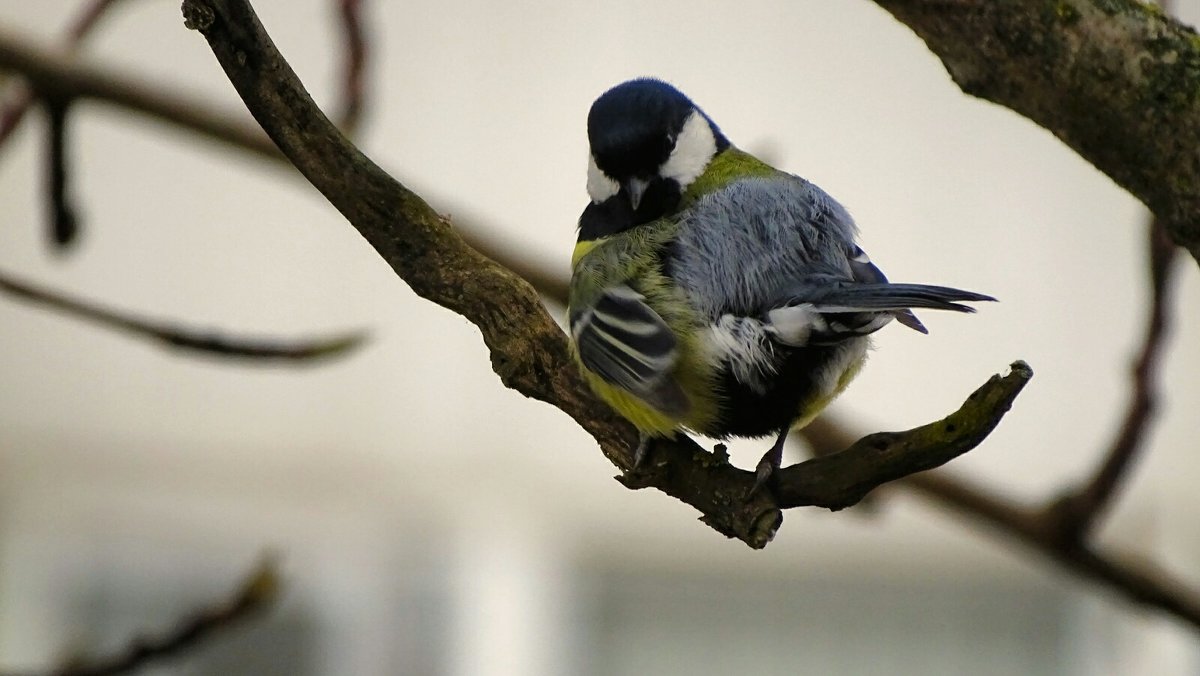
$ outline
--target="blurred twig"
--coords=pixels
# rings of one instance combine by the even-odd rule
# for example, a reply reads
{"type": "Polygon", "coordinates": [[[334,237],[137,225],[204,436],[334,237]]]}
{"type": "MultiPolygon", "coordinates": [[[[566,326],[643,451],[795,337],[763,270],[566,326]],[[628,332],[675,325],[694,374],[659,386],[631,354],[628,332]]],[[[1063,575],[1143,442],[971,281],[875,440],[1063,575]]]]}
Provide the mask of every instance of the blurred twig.
{"type": "MultiPolygon", "coordinates": [[[[1121,426],[1110,448],[1090,480],[1076,489],[1066,492],[1047,506],[1045,518],[1055,526],[1059,536],[1069,543],[1077,543],[1085,540],[1113,502],[1120,486],[1142,448],[1155,412],[1158,386],[1157,377],[1165,336],[1169,328],[1171,304],[1171,279],[1178,250],[1161,218],[1151,216],[1147,226],[1147,270],[1150,283],[1151,303],[1142,348],[1133,366],[1130,401],[1121,426]]],[[[1171,0],[1164,0],[1158,4],[1164,13],[1171,14],[1174,8],[1171,0]]]]}
{"type": "MultiPolygon", "coordinates": [[[[203,137],[277,162],[291,169],[290,164],[260,129],[240,120],[243,116],[214,108],[210,102],[193,97],[165,85],[144,85],[118,72],[72,63],[0,31],[0,70],[11,69],[34,81],[37,85],[64,95],[99,100],[198,134],[203,137]]],[[[566,278],[557,270],[536,262],[498,243],[486,228],[456,219],[453,226],[463,238],[498,262],[526,278],[548,298],[564,305],[567,291],[566,278]]]]}
{"type": "Polygon", "coordinates": [[[276,160],[282,159],[278,152],[259,128],[254,126],[247,116],[236,111],[219,111],[206,101],[160,85],[143,83],[113,70],[76,62],[60,54],[37,47],[23,39],[0,29],[0,71],[16,72],[31,82],[38,91],[68,99],[82,98],[103,101],[195,133],[207,138],[276,160]]]}
{"type": "Polygon", "coordinates": [[[545,299],[565,308],[568,294],[568,279],[564,273],[566,262],[560,266],[551,266],[531,256],[519,254],[494,234],[494,230],[456,215],[453,226],[467,243],[529,282],[545,299]]]}
{"type": "Polygon", "coordinates": [[[20,281],[4,273],[0,273],[0,291],[43,307],[50,308],[71,316],[138,337],[155,341],[165,346],[223,356],[271,360],[286,360],[303,362],[344,355],[360,346],[366,337],[363,331],[347,333],[332,338],[295,340],[255,339],[222,336],[216,333],[198,331],[144,318],[134,317],[110,310],[20,281]]]}
{"type": "MultiPolygon", "coordinates": [[[[71,109],[71,98],[50,95],[42,97],[48,120],[47,162],[48,166],[47,194],[50,241],[59,249],[75,241],[79,226],[77,213],[68,194],[69,174],[67,122],[71,109]]],[[[35,90],[22,83],[14,83],[3,98],[8,102],[0,108],[0,148],[19,125],[35,98],[35,90]]],[[[64,47],[72,55],[111,8],[122,0],[89,0],[67,30],[64,47]]]]}
{"type": "Polygon", "coordinates": [[[140,669],[152,661],[173,656],[239,623],[264,610],[278,598],[280,585],[279,575],[274,560],[267,557],[244,580],[235,594],[228,600],[197,610],[181,621],[174,629],[159,637],[137,636],[118,654],[103,658],[77,660],[53,672],[53,676],[110,676],[130,673],[140,669]]]}
{"type": "MultiPolygon", "coordinates": [[[[1191,625],[1193,629],[1200,629],[1200,594],[1186,583],[1150,561],[1128,553],[1118,553],[1085,541],[1069,541],[1062,538],[1056,522],[1043,509],[1018,503],[992,489],[947,470],[943,469],[908,476],[889,485],[899,488],[905,488],[956,514],[986,525],[1001,535],[1054,562],[1081,577],[1100,584],[1132,601],[1166,612],[1191,625]]],[[[860,433],[827,413],[799,432],[819,454],[835,452],[858,440],[860,433]]]]}
{"type": "Polygon", "coordinates": [[[362,0],[336,0],[344,38],[344,60],[342,90],[342,108],[337,118],[339,128],[349,137],[356,136],[361,120],[366,92],[365,75],[367,63],[368,49],[362,13],[362,0]]]}
{"type": "Polygon", "coordinates": [[[1133,367],[1129,404],[1122,424],[1108,452],[1090,480],[1052,503],[1048,508],[1048,516],[1056,522],[1060,536],[1069,541],[1077,541],[1085,538],[1107,510],[1140,451],[1145,447],[1145,439],[1154,415],[1158,394],[1158,376],[1165,336],[1170,325],[1171,291],[1171,278],[1179,247],[1172,242],[1165,228],[1158,219],[1153,219],[1148,225],[1148,268],[1152,300],[1142,347],[1133,367]]]}
{"type": "MultiPolygon", "coordinates": [[[[7,140],[20,123],[33,101],[33,91],[22,84],[14,84],[0,99],[7,99],[7,103],[0,107],[0,147],[7,140]]],[[[69,52],[74,52],[77,48],[99,23],[101,18],[114,6],[123,0],[89,0],[79,15],[69,26],[65,39],[65,46],[69,52]]]]}
{"type": "Polygon", "coordinates": [[[47,162],[46,195],[48,206],[49,231],[50,239],[54,246],[61,249],[74,242],[78,233],[78,215],[70,195],[69,186],[70,179],[67,122],[71,109],[70,100],[56,96],[44,96],[42,101],[49,123],[47,127],[47,162]]]}

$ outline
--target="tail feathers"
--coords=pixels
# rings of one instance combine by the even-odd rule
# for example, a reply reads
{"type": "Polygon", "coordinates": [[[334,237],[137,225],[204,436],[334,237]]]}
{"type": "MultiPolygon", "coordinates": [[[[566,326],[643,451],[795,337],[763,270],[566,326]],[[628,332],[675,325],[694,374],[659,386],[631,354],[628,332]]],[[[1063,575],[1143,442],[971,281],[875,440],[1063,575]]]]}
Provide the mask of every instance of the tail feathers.
{"type": "Polygon", "coordinates": [[[975,308],[961,303],[995,301],[991,296],[949,287],[918,284],[895,284],[884,282],[872,282],[821,286],[792,300],[811,304],[814,310],[822,314],[873,312],[886,312],[903,325],[924,334],[929,332],[911,309],[931,309],[970,313],[975,312],[975,308]]]}
{"type": "Polygon", "coordinates": [[[891,314],[900,324],[924,334],[929,334],[928,330],[920,320],[907,308],[902,310],[892,311],[891,314]]]}
{"type": "Polygon", "coordinates": [[[849,284],[825,290],[809,301],[821,313],[880,311],[900,311],[910,309],[932,309],[962,312],[975,312],[974,308],[959,303],[969,302],[996,301],[990,296],[948,287],[916,284],[871,283],[867,284],[849,284]]]}

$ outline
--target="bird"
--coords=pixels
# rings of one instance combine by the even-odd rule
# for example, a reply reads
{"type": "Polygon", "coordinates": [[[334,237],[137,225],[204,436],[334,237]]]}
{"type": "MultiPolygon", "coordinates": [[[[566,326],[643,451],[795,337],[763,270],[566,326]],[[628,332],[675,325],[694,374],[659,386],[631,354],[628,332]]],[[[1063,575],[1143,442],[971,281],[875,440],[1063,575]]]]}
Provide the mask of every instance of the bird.
{"type": "Polygon", "coordinates": [[[767,485],[780,467],[787,434],[809,423],[848,386],[864,365],[872,334],[893,321],[924,334],[929,332],[911,310],[975,311],[964,303],[996,300],[992,296],[943,286],[891,283],[857,243],[857,226],[844,206],[811,182],[771,166],[732,144],[708,115],[673,85],[655,78],[637,78],[611,87],[594,101],[587,116],[589,202],[579,218],[567,307],[571,352],[590,388],[640,432],[633,467],[641,466],[654,440],[689,432],[716,439],[774,437],[774,441],[757,464],[752,494],[767,485]]]}

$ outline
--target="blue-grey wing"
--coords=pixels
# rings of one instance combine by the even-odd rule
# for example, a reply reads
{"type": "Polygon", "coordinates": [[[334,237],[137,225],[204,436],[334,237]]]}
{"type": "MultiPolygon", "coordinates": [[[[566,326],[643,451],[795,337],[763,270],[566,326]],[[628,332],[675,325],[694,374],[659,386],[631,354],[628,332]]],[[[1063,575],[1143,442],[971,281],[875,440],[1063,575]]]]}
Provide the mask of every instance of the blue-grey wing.
{"type": "Polygon", "coordinates": [[[698,313],[714,320],[725,315],[750,316],[760,311],[765,303],[798,279],[819,273],[851,279],[850,264],[846,254],[853,245],[856,228],[846,209],[818,187],[795,176],[783,175],[742,179],[702,197],[678,215],[678,237],[670,253],[669,267],[678,284],[687,291],[698,313]]]}
{"type": "Polygon", "coordinates": [[[779,342],[790,345],[830,344],[875,332],[894,317],[916,330],[924,330],[909,308],[929,308],[967,312],[973,310],[960,301],[992,300],[987,296],[945,287],[890,283],[854,241],[858,230],[848,212],[822,189],[798,177],[781,174],[773,177],[743,179],[698,200],[679,216],[679,237],[671,253],[670,269],[699,312],[716,325],[729,316],[762,321],[779,342]]]}

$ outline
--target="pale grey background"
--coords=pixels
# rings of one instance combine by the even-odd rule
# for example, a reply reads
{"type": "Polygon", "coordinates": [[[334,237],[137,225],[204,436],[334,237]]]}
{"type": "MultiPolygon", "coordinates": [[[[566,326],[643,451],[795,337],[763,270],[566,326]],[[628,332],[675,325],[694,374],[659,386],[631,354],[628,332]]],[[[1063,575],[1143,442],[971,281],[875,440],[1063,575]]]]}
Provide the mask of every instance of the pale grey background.
{"type": "MultiPolygon", "coordinates": [[[[126,308],[234,331],[285,336],[366,326],[373,341],[353,358],[314,368],[268,368],[172,354],[9,300],[0,304],[0,667],[44,666],[71,646],[101,649],[224,592],[266,546],[282,553],[291,586],[276,628],[279,673],[619,674],[626,673],[848,673],[957,673],[972,663],[980,673],[1198,673],[1200,662],[1191,634],[1086,588],[1000,540],[898,493],[876,517],[794,510],[773,546],[754,553],[695,522],[695,512],[655,492],[626,492],[590,439],[558,411],[505,390],[491,371],[479,335],[465,320],[416,298],[322,199],[293,173],[97,105],[85,105],[74,116],[75,188],[86,230],[75,253],[49,256],[42,235],[40,120],[26,126],[0,156],[0,267],[48,285],[126,308]]],[[[1144,312],[1142,207],[1045,131],[1009,111],[962,95],[919,39],[870,2],[791,3],[372,2],[372,95],[361,147],[443,212],[492,227],[512,245],[566,272],[576,216],[584,203],[584,117],[593,97],[622,78],[652,73],[677,83],[710,113],[731,139],[818,183],[848,206],[862,227],[864,245],[892,279],[963,286],[1001,298],[973,317],[928,315],[929,337],[889,326],[864,373],[835,408],[869,429],[902,429],[945,415],[990,374],[1023,357],[1038,374],[997,433],[951,468],[1012,495],[1038,499],[1089,471],[1115,428],[1144,312]]],[[[1169,394],[1152,442],[1101,540],[1154,557],[1200,586],[1195,408],[1200,399],[1200,275],[1186,259],[1164,379],[1169,394]]],[[[116,11],[84,57],[180,88],[245,114],[200,35],[183,29],[177,2],[143,1],[116,11]]],[[[330,2],[259,0],[261,19],[319,102],[332,103],[341,60],[330,2]]],[[[75,10],[77,2],[0,0],[0,24],[51,42],[75,10]]],[[[753,464],[762,442],[734,443],[734,462],[753,464]]],[[[188,673],[228,673],[228,657],[215,656],[188,673]]],[[[236,644],[249,653],[274,644],[266,638],[236,644]]]]}

